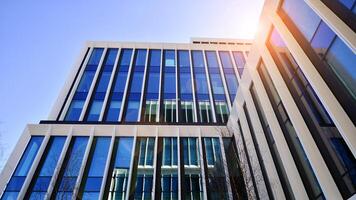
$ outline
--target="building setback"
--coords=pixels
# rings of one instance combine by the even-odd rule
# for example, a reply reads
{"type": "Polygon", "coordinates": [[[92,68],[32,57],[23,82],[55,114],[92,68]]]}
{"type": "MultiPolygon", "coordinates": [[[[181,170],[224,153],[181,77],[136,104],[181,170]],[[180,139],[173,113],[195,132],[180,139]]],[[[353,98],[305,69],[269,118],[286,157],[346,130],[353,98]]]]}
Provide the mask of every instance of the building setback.
{"type": "Polygon", "coordinates": [[[356,24],[356,1],[326,0],[266,0],[261,16],[258,34],[253,42],[247,40],[194,38],[187,44],[165,43],[89,42],[85,45],[48,118],[37,124],[28,124],[1,173],[0,186],[0,199],[332,199],[356,199],[356,193],[356,24]]]}

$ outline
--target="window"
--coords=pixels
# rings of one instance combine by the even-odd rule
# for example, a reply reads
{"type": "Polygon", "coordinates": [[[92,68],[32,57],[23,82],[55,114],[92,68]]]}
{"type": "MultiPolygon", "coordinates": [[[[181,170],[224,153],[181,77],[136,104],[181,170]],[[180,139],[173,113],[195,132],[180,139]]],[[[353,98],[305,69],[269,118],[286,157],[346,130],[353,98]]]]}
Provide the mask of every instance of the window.
{"type": "MultiPolygon", "coordinates": [[[[343,158],[349,156],[350,154],[341,155],[340,152],[333,148],[333,142],[335,138],[343,139],[315,92],[291,54],[277,31],[274,28],[273,30],[267,44],[270,51],[286,84],[294,99],[315,141],[318,141],[317,144],[327,165],[330,169],[332,175],[339,188],[348,188],[348,192],[343,195],[349,196],[356,192],[356,188],[351,180],[356,178],[356,174],[349,170],[347,166],[342,162],[343,158]]],[[[348,160],[356,167],[356,160],[352,155],[348,160]]],[[[340,145],[345,144],[344,149],[348,149],[346,143],[340,143],[340,145]]]]}
{"type": "Polygon", "coordinates": [[[302,180],[306,188],[309,198],[312,199],[324,198],[322,191],[313,171],[299,139],[281,100],[270,76],[263,62],[262,61],[258,68],[258,72],[262,80],[262,82],[265,88],[272,105],[274,112],[275,112],[285,138],[290,149],[296,165],[298,170],[301,175],[302,180]]]}
{"type": "Polygon", "coordinates": [[[222,123],[227,123],[229,116],[228,106],[227,106],[226,102],[221,102],[217,101],[215,102],[216,118],[217,122],[222,123]]]}
{"type": "Polygon", "coordinates": [[[266,117],[262,109],[262,105],[258,97],[257,92],[253,84],[252,84],[250,88],[250,92],[260,120],[263,130],[265,136],[268,143],[269,148],[274,162],[275,164],[278,175],[281,182],[284,193],[285,194],[287,199],[293,199],[294,197],[288,178],[284,169],[284,167],[277,148],[273,137],[266,117]]]}
{"type": "Polygon", "coordinates": [[[127,185],[130,167],[132,153],[133,145],[133,137],[116,137],[112,156],[114,162],[111,163],[109,174],[105,189],[104,198],[102,199],[117,200],[124,200],[127,195],[127,185]],[[109,190],[109,194],[107,196],[107,190],[109,190]]]}
{"type": "Polygon", "coordinates": [[[122,105],[122,100],[127,80],[129,66],[131,61],[132,53],[132,49],[122,49],[121,51],[119,60],[117,68],[114,77],[113,83],[110,92],[109,98],[107,104],[107,108],[106,113],[104,116],[104,120],[106,121],[110,121],[114,122],[119,120],[119,117],[122,105]]]}
{"type": "Polygon", "coordinates": [[[87,113],[86,120],[89,121],[98,121],[100,116],[101,110],[106,93],[107,89],[110,79],[118,49],[108,49],[105,59],[104,64],[98,78],[98,82],[94,89],[91,102],[90,102],[88,107],[89,113],[87,113]]]}
{"type": "Polygon", "coordinates": [[[182,101],[181,104],[181,116],[182,122],[188,123],[192,123],[196,120],[194,120],[195,118],[193,106],[194,108],[194,106],[193,102],[187,101],[182,101]]]}
{"type": "Polygon", "coordinates": [[[353,122],[356,123],[356,113],[351,111],[354,109],[349,105],[354,105],[356,101],[356,74],[355,69],[356,55],[328,26],[304,1],[292,0],[285,0],[279,12],[288,27],[293,27],[293,35],[300,37],[303,41],[299,41],[303,49],[307,50],[307,55],[316,67],[316,68],[324,79],[353,122]],[[296,13],[295,7],[299,8],[296,13]]]}
{"type": "Polygon", "coordinates": [[[77,137],[73,137],[71,144],[68,151],[60,173],[54,190],[52,195],[56,199],[71,199],[74,189],[76,185],[77,178],[79,174],[81,168],[84,155],[88,141],[88,137],[75,136],[77,137]]]}
{"type": "Polygon", "coordinates": [[[185,199],[190,200],[196,200],[203,199],[203,191],[201,174],[200,155],[198,139],[191,137],[187,138],[185,137],[180,138],[181,146],[184,148],[180,151],[183,153],[183,158],[182,162],[184,166],[184,176],[181,177],[181,181],[184,183],[183,185],[185,193],[185,199]]]}
{"type": "Polygon", "coordinates": [[[163,107],[164,107],[163,113],[164,115],[164,122],[176,122],[176,101],[174,100],[166,100],[162,103],[164,103],[163,107]]]}
{"type": "Polygon", "coordinates": [[[9,182],[7,183],[6,188],[1,198],[2,199],[17,199],[19,192],[20,192],[24,182],[31,167],[43,140],[44,137],[40,136],[32,136],[15,170],[9,182]]]}
{"type": "Polygon", "coordinates": [[[111,137],[95,137],[92,145],[89,160],[86,162],[87,168],[84,173],[79,194],[79,198],[88,199],[99,199],[100,191],[105,168],[106,164],[107,157],[109,152],[109,148],[111,140],[111,137]]]}
{"type": "Polygon", "coordinates": [[[251,136],[253,143],[254,148],[256,151],[258,162],[258,164],[261,168],[261,170],[263,178],[263,182],[264,182],[267,189],[268,197],[272,199],[274,198],[273,195],[272,191],[271,184],[270,180],[268,178],[266,169],[264,161],[262,158],[261,151],[259,146],[257,140],[253,125],[252,124],[249,112],[247,109],[246,102],[243,106],[244,114],[245,114],[248,126],[251,136]]]}
{"type": "Polygon", "coordinates": [[[30,185],[25,198],[36,199],[44,199],[46,194],[56,167],[62,151],[62,149],[66,140],[66,137],[58,136],[51,137],[41,161],[37,169],[30,185]]]}
{"type": "Polygon", "coordinates": [[[179,77],[179,107],[180,105],[179,112],[179,122],[190,123],[194,122],[195,121],[194,114],[193,97],[192,82],[191,71],[190,60],[189,51],[187,50],[178,50],[178,55],[179,77]]]}
{"type": "Polygon", "coordinates": [[[206,138],[202,138],[203,149],[205,149],[204,162],[206,162],[207,168],[206,176],[208,181],[206,183],[207,190],[207,194],[209,199],[228,199],[227,187],[226,182],[224,165],[221,152],[219,138],[206,138]]]}
{"type": "Polygon", "coordinates": [[[226,51],[219,51],[219,54],[223,69],[229,93],[231,104],[233,104],[237,91],[238,87],[237,76],[236,78],[235,72],[233,68],[233,64],[231,59],[230,57],[230,53],[226,51]]]}
{"type": "Polygon", "coordinates": [[[146,101],[145,116],[144,121],[147,122],[156,122],[158,119],[158,101],[146,101]]]}
{"type": "Polygon", "coordinates": [[[233,198],[236,199],[248,199],[246,188],[240,165],[240,162],[237,149],[235,145],[235,141],[233,137],[230,138],[226,137],[227,138],[223,138],[223,141],[226,158],[229,175],[233,198]]]}
{"type": "Polygon", "coordinates": [[[135,168],[134,172],[137,173],[132,175],[131,189],[130,194],[132,194],[134,199],[151,199],[153,190],[153,171],[154,173],[153,165],[154,155],[155,138],[150,137],[148,138],[137,138],[137,141],[135,151],[136,151],[135,156],[135,168]]]}
{"type": "Polygon", "coordinates": [[[241,78],[244,68],[246,62],[244,57],[243,52],[239,51],[232,51],[235,63],[236,66],[240,76],[241,78]]]}
{"type": "Polygon", "coordinates": [[[78,121],[85,101],[87,97],[90,87],[91,87],[94,76],[97,69],[104,49],[102,48],[94,48],[87,64],[84,71],[78,86],[74,95],[71,103],[67,112],[64,120],[67,121],[78,121]]]}
{"type": "Polygon", "coordinates": [[[206,101],[200,101],[199,103],[198,101],[199,109],[199,114],[200,122],[203,123],[208,123],[213,122],[211,110],[210,102],[206,101]]]}
{"type": "Polygon", "coordinates": [[[125,121],[128,122],[135,122],[139,120],[139,115],[138,117],[140,106],[141,94],[143,83],[143,76],[145,65],[146,56],[147,50],[143,49],[139,49],[135,51],[135,63],[133,67],[132,74],[133,72],[132,77],[130,83],[130,87],[128,95],[128,102],[126,110],[125,121]]]}
{"type": "Polygon", "coordinates": [[[156,187],[160,188],[160,194],[155,194],[161,196],[161,199],[165,199],[178,200],[178,159],[177,138],[167,137],[163,138],[159,138],[159,144],[163,146],[162,151],[157,153],[161,159],[161,162],[157,162],[157,165],[159,164],[162,166],[157,166],[157,173],[160,173],[160,182],[157,182],[156,187]]]}

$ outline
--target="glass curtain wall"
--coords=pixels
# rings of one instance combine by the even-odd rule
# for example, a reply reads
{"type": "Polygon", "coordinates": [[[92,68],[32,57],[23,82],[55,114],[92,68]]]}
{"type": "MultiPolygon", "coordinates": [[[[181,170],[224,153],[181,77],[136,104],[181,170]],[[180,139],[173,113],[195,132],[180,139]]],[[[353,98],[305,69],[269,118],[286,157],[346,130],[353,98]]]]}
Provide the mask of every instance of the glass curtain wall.
{"type": "Polygon", "coordinates": [[[233,104],[237,91],[238,87],[238,83],[231,57],[230,58],[230,53],[227,51],[219,51],[219,54],[223,70],[230,97],[231,104],[233,104]]]}
{"type": "Polygon", "coordinates": [[[135,149],[134,159],[134,164],[133,168],[131,184],[130,189],[129,199],[142,200],[152,199],[153,193],[153,182],[154,168],[155,146],[155,138],[151,137],[141,137],[137,139],[135,149]]]}
{"type": "Polygon", "coordinates": [[[203,199],[203,190],[201,170],[200,157],[201,155],[199,146],[199,142],[198,138],[192,137],[180,137],[181,165],[182,165],[181,170],[181,177],[182,195],[183,193],[186,200],[198,200],[203,199]]]}
{"type": "Polygon", "coordinates": [[[52,136],[46,148],[45,153],[42,158],[33,178],[32,179],[30,186],[28,190],[25,198],[36,200],[34,199],[45,199],[46,194],[58,163],[64,144],[67,138],[63,136],[52,136]]]}
{"type": "Polygon", "coordinates": [[[179,122],[188,123],[192,123],[196,121],[195,119],[194,108],[193,94],[192,85],[191,71],[190,60],[189,51],[187,50],[178,50],[178,60],[179,80],[178,78],[179,84],[179,118],[179,122]]]}
{"type": "Polygon", "coordinates": [[[44,138],[45,137],[39,136],[32,136],[15,170],[9,182],[7,183],[6,188],[1,198],[1,200],[10,200],[17,199],[25,180],[34,160],[41,145],[44,138]]]}
{"type": "Polygon", "coordinates": [[[141,96],[145,66],[147,50],[145,49],[137,49],[135,52],[135,56],[131,74],[129,89],[127,95],[128,95],[127,100],[127,104],[125,114],[125,118],[124,118],[126,122],[137,122],[139,119],[139,113],[141,96]]]}
{"type": "Polygon", "coordinates": [[[106,165],[107,157],[108,156],[111,139],[111,137],[95,137],[93,142],[91,148],[88,160],[86,163],[86,168],[82,178],[81,183],[80,190],[78,196],[79,199],[99,199],[100,191],[106,165]]]}
{"type": "Polygon", "coordinates": [[[337,129],[315,92],[311,86],[297,63],[277,31],[274,28],[269,38],[267,45],[281,73],[281,74],[306,122],[318,147],[322,153],[322,155],[328,166],[340,190],[346,199],[356,192],[356,161],[346,143],[337,129]]]}
{"type": "Polygon", "coordinates": [[[110,92],[104,116],[104,121],[116,122],[119,121],[119,117],[122,106],[122,100],[125,90],[128,74],[129,69],[132,55],[132,49],[121,49],[120,57],[117,68],[115,74],[112,86],[110,92]]]}
{"type": "Polygon", "coordinates": [[[206,180],[207,194],[209,199],[228,199],[229,197],[227,188],[227,184],[225,171],[224,166],[225,164],[223,163],[221,150],[219,138],[214,138],[206,137],[202,138],[204,154],[204,161],[205,169],[207,169],[206,174],[206,180]]]}
{"type": "Polygon", "coordinates": [[[162,92],[163,106],[161,107],[162,121],[163,122],[176,122],[176,64],[175,51],[173,50],[164,50],[163,53],[163,72],[162,85],[163,83],[162,92]]]}
{"type": "Polygon", "coordinates": [[[93,80],[103,53],[104,49],[102,48],[94,48],[92,52],[88,62],[85,68],[78,86],[76,90],[70,105],[68,109],[64,120],[67,121],[78,121],[80,117],[83,107],[93,80]]]}
{"type": "Polygon", "coordinates": [[[103,66],[98,77],[98,80],[95,86],[92,96],[92,98],[88,106],[86,115],[85,120],[90,121],[99,121],[100,114],[101,112],[105,97],[107,89],[113,69],[117,54],[118,50],[119,49],[108,49],[106,55],[103,66]]]}
{"type": "Polygon", "coordinates": [[[288,115],[275,87],[271,78],[263,62],[262,61],[258,68],[258,73],[261,78],[277,118],[281,127],[286,140],[298,169],[310,199],[325,199],[319,184],[312,169],[309,161],[305,153],[298,136],[288,115]]]}
{"type": "Polygon", "coordinates": [[[159,137],[158,140],[157,161],[156,168],[156,174],[157,180],[155,185],[156,189],[155,195],[155,199],[170,200],[178,200],[178,153],[177,138],[173,137],[159,137]]]}
{"type": "Polygon", "coordinates": [[[144,115],[143,117],[143,121],[148,122],[158,122],[159,96],[160,75],[161,57],[161,50],[153,49],[152,48],[149,52],[147,75],[145,76],[147,77],[145,91],[146,89],[145,97],[144,95],[145,100],[145,104],[143,107],[143,111],[144,115]]]}
{"type": "Polygon", "coordinates": [[[88,137],[77,136],[72,138],[72,141],[66,156],[54,190],[52,194],[52,198],[57,199],[71,199],[75,188],[77,179],[82,165],[84,155],[88,141],[88,137]]]}
{"type": "Polygon", "coordinates": [[[109,169],[108,176],[109,176],[107,180],[103,199],[116,200],[124,200],[127,195],[128,181],[132,154],[133,144],[134,139],[131,137],[116,137],[112,155],[110,168],[109,169]]]}
{"type": "Polygon", "coordinates": [[[198,114],[198,122],[203,123],[209,123],[213,122],[212,114],[209,95],[209,89],[206,74],[205,66],[204,61],[203,52],[199,50],[194,50],[192,51],[191,52],[195,84],[197,102],[198,114]]]}
{"type": "Polygon", "coordinates": [[[216,117],[216,121],[219,123],[227,123],[229,114],[229,110],[227,104],[223,82],[220,72],[217,56],[215,51],[205,51],[209,75],[214,99],[216,117]]]}
{"type": "Polygon", "coordinates": [[[330,27],[303,1],[295,0],[284,0],[279,13],[282,18],[286,23],[289,28],[307,54],[309,58],[313,63],[343,107],[353,121],[356,125],[356,113],[351,105],[356,105],[356,72],[355,67],[356,59],[356,55],[330,27]]]}
{"type": "Polygon", "coordinates": [[[246,61],[242,51],[234,51],[232,52],[235,63],[236,66],[240,77],[242,77],[242,76],[244,69],[244,68],[246,61]]]}

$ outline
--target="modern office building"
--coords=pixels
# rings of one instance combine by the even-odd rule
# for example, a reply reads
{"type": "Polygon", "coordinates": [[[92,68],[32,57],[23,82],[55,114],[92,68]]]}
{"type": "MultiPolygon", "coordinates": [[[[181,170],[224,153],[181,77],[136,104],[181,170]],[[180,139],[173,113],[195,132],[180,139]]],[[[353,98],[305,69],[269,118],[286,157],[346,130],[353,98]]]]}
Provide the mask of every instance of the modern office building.
{"type": "Polygon", "coordinates": [[[261,16],[259,31],[254,41],[195,38],[188,44],[159,43],[87,42],[48,118],[37,124],[28,124],[2,172],[0,182],[1,199],[334,199],[356,199],[356,13],[356,0],[266,0],[261,16]]]}

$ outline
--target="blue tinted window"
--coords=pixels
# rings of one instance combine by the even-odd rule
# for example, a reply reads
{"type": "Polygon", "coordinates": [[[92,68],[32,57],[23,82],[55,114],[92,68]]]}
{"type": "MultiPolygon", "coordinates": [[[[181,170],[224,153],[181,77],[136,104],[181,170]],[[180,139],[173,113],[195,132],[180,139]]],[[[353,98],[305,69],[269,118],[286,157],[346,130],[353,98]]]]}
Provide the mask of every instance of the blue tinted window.
{"type": "Polygon", "coordinates": [[[320,22],[320,20],[319,16],[315,13],[313,11],[304,1],[296,0],[285,0],[283,3],[282,8],[288,15],[293,21],[294,23],[302,33],[309,42],[312,38],[320,22]]]}
{"type": "Polygon", "coordinates": [[[100,116],[101,110],[103,103],[103,101],[101,100],[95,100],[91,105],[89,113],[87,120],[90,121],[98,121],[100,116]]]}
{"type": "Polygon", "coordinates": [[[113,65],[115,64],[116,56],[117,58],[118,49],[108,49],[107,56],[106,60],[104,61],[104,65],[113,65]]]}
{"type": "Polygon", "coordinates": [[[197,93],[202,94],[208,94],[209,92],[208,93],[208,88],[206,76],[205,74],[196,74],[195,81],[196,79],[196,87],[197,93]]]}
{"type": "Polygon", "coordinates": [[[192,94],[192,89],[191,74],[189,73],[181,73],[180,76],[180,88],[181,94],[192,94]]]}
{"type": "Polygon", "coordinates": [[[188,50],[179,50],[178,53],[178,63],[179,67],[190,67],[189,52],[188,50]]]}
{"type": "Polygon", "coordinates": [[[98,65],[100,61],[101,57],[102,54],[104,49],[102,48],[94,48],[88,62],[88,65],[98,65]]]}
{"type": "Polygon", "coordinates": [[[106,164],[107,157],[111,140],[111,138],[109,137],[96,137],[91,147],[95,149],[94,150],[90,156],[90,163],[86,163],[89,167],[89,171],[83,176],[85,178],[81,181],[84,183],[84,191],[83,197],[90,195],[94,195],[95,193],[99,196],[102,181],[106,164]]]}
{"type": "Polygon", "coordinates": [[[76,92],[88,92],[90,88],[91,84],[95,74],[95,71],[85,71],[82,76],[81,80],[80,81],[76,92]]]}
{"type": "Polygon", "coordinates": [[[114,100],[110,102],[109,108],[107,114],[106,121],[118,121],[119,113],[120,115],[121,103],[123,102],[114,100]]]}
{"type": "Polygon", "coordinates": [[[237,92],[238,87],[238,83],[235,75],[233,74],[226,74],[225,76],[228,88],[230,94],[230,98],[233,103],[233,101],[237,92]]]}
{"type": "Polygon", "coordinates": [[[78,120],[81,114],[82,109],[84,104],[84,100],[73,100],[69,108],[66,116],[66,120],[69,121],[73,121],[78,120]]]}
{"type": "Polygon", "coordinates": [[[210,77],[211,84],[213,89],[214,94],[225,94],[224,91],[224,89],[223,84],[221,79],[220,74],[211,74],[210,77]]]}
{"type": "Polygon", "coordinates": [[[164,66],[169,67],[175,67],[175,51],[173,50],[164,50],[164,66]]]}
{"type": "Polygon", "coordinates": [[[233,68],[232,60],[231,60],[229,52],[225,51],[219,51],[219,53],[223,69],[224,68],[233,68]]]}
{"type": "Polygon", "coordinates": [[[235,51],[231,52],[233,53],[234,60],[237,67],[237,69],[239,73],[239,74],[241,78],[244,69],[245,63],[246,62],[244,57],[243,52],[239,51],[235,51]]]}
{"type": "Polygon", "coordinates": [[[131,87],[130,92],[133,93],[141,93],[142,87],[143,77],[143,73],[139,72],[135,72],[135,74],[133,76],[131,83],[131,87]]]}
{"type": "Polygon", "coordinates": [[[200,68],[204,68],[205,64],[204,66],[204,60],[202,51],[199,51],[196,50],[192,51],[192,58],[193,66],[196,67],[200,68]]]}
{"type": "Polygon", "coordinates": [[[120,65],[125,66],[126,66],[130,65],[132,54],[132,49],[122,49],[121,53],[120,64],[120,65]]]}
{"type": "Polygon", "coordinates": [[[207,64],[209,68],[218,68],[219,66],[219,65],[216,53],[215,51],[206,51],[205,54],[206,54],[207,64]]]}
{"type": "Polygon", "coordinates": [[[48,146],[48,152],[44,155],[44,159],[43,163],[39,166],[38,171],[39,169],[39,174],[33,178],[32,182],[33,186],[29,190],[31,199],[44,199],[46,193],[52,177],[54,175],[54,171],[56,167],[62,151],[62,149],[66,140],[66,137],[56,136],[51,138],[49,143],[48,146]]]}
{"type": "Polygon", "coordinates": [[[56,191],[53,193],[56,195],[56,199],[63,197],[61,196],[66,196],[70,197],[71,196],[75,186],[75,184],[81,168],[82,162],[86,148],[88,140],[88,137],[73,137],[73,141],[69,150],[66,157],[66,161],[63,166],[62,166],[64,170],[63,174],[59,177],[57,184],[59,184],[56,191]]]}
{"type": "Polygon", "coordinates": [[[127,188],[127,184],[128,176],[131,160],[133,144],[133,138],[131,137],[120,137],[115,139],[115,145],[113,151],[113,155],[115,159],[115,161],[111,163],[112,170],[113,171],[108,173],[111,174],[111,180],[107,186],[106,184],[106,189],[110,188],[109,190],[109,194],[112,198],[110,199],[125,199],[127,188]],[[114,185],[116,186],[114,187],[110,187],[114,185]]]}
{"type": "Polygon", "coordinates": [[[160,66],[161,60],[161,50],[150,50],[149,65],[152,66],[160,66]]]}
{"type": "Polygon", "coordinates": [[[158,99],[159,90],[160,78],[160,70],[161,54],[161,50],[150,50],[149,57],[149,65],[148,70],[147,85],[146,100],[154,100],[158,99]]]}
{"type": "Polygon", "coordinates": [[[28,173],[32,165],[35,158],[40,147],[44,137],[40,136],[32,136],[19,162],[14,173],[11,178],[7,185],[3,196],[2,199],[16,199],[20,191],[28,173]]]}
{"type": "Polygon", "coordinates": [[[143,49],[140,49],[136,50],[136,56],[135,65],[138,66],[145,66],[146,58],[146,56],[147,50],[143,49]]]}
{"type": "Polygon", "coordinates": [[[138,101],[129,101],[127,108],[126,114],[125,121],[130,122],[134,122],[138,120],[139,104],[141,103],[138,101]]]}
{"type": "Polygon", "coordinates": [[[168,99],[169,98],[175,98],[176,84],[175,85],[176,81],[175,73],[165,73],[164,82],[164,90],[165,96],[167,96],[169,95],[168,99]]]}

